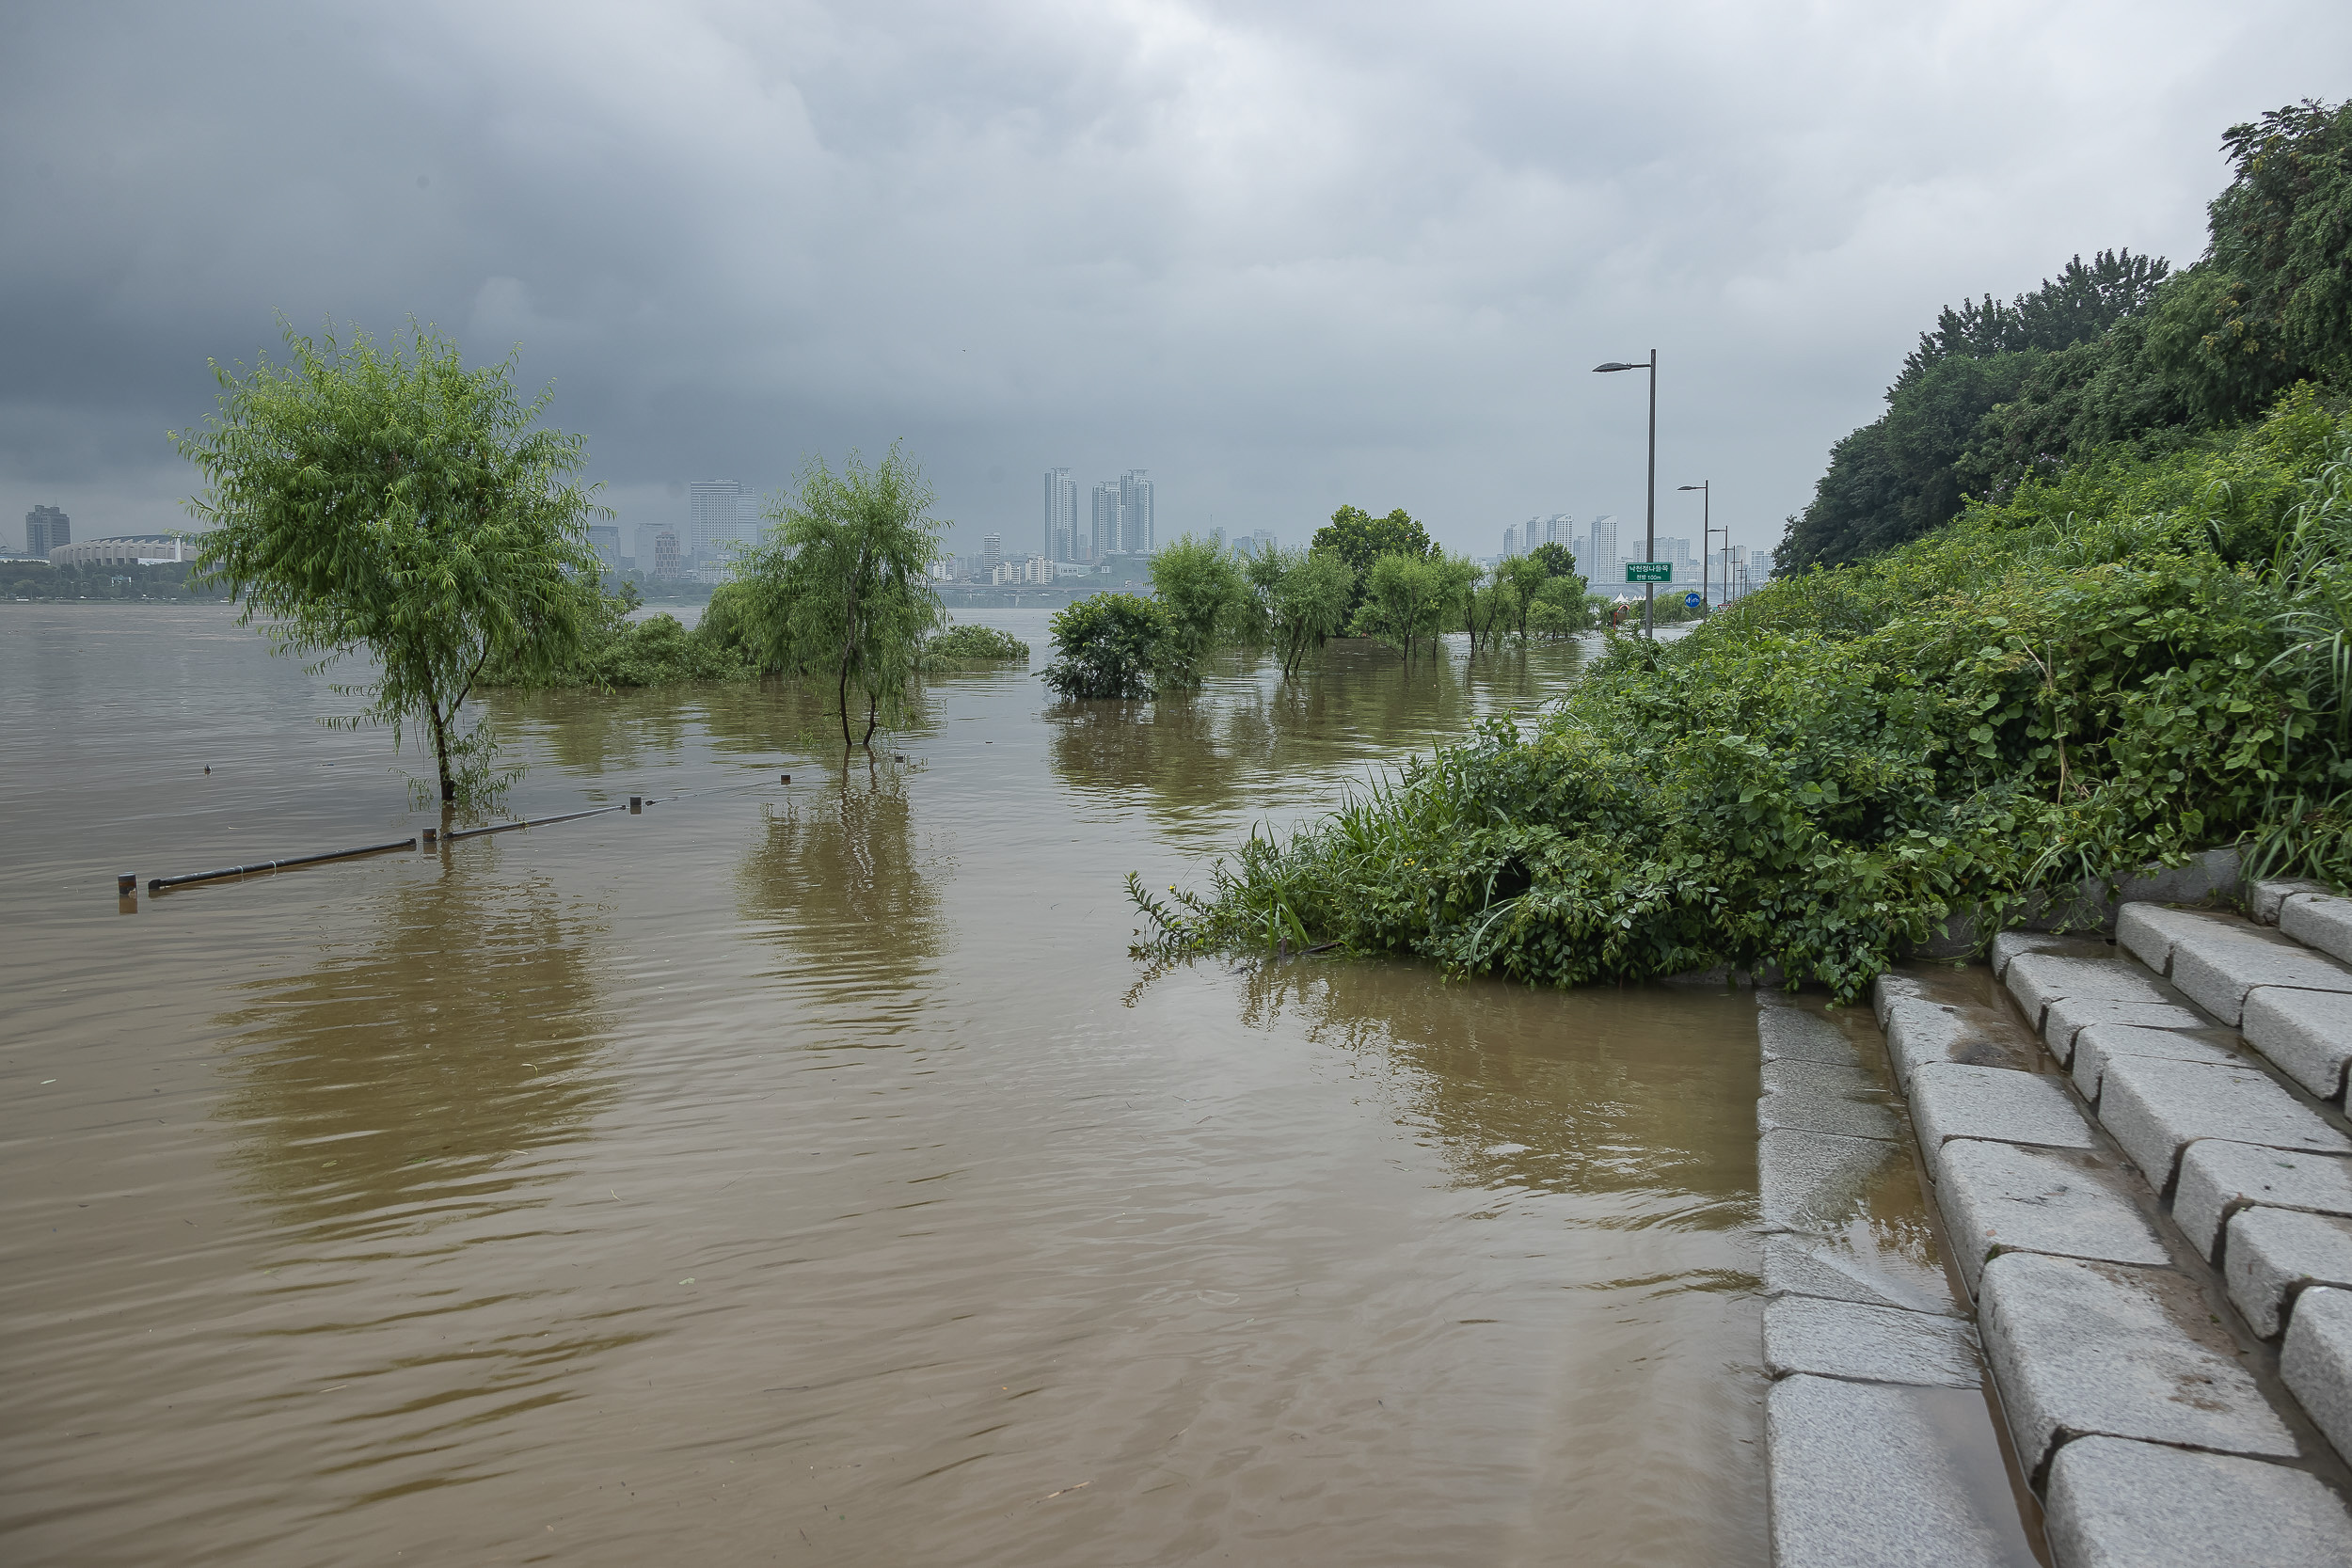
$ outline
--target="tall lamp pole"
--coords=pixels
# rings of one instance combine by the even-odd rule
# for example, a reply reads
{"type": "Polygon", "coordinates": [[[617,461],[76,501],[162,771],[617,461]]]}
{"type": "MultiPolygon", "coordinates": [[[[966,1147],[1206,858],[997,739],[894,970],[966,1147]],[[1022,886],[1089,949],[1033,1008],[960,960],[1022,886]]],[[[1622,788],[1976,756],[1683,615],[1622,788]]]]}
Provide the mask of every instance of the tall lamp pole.
{"type": "MultiPolygon", "coordinates": [[[[1607,362],[1595,367],[1596,374],[1634,370],[1646,370],[1649,373],[1649,430],[1645,562],[1655,561],[1655,487],[1657,413],[1657,350],[1653,347],[1646,362],[1607,362]]],[[[1644,634],[1654,639],[1654,613],[1655,583],[1645,581],[1644,634]]]]}
{"type": "MultiPolygon", "coordinates": [[[[1711,610],[1708,593],[1711,541],[1715,531],[1711,527],[1711,481],[1703,481],[1699,485],[1678,485],[1679,492],[1699,491],[1703,497],[1702,578],[1700,605],[1702,618],[1711,610]]],[[[1722,531],[1727,539],[1728,530],[1722,531]]]]}

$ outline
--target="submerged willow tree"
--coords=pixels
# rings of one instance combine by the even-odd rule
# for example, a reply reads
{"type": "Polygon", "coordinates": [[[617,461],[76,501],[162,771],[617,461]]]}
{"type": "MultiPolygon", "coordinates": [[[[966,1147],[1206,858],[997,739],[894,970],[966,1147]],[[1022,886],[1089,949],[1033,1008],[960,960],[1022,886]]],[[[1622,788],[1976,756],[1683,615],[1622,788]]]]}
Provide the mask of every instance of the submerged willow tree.
{"type": "Polygon", "coordinates": [[[262,611],[278,650],[319,655],[317,670],[364,647],[378,662],[373,682],[336,689],[370,699],[366,712],[338,723],[388,722],[397,746],[411,722],[427,728],[444,805],[473,802],[501,787],[487,717],[461,729],[461,710],[486,664],[551,671],[573,657],[594,609],[600,566],[584,534],[593,492],[566,480],[587,461],[582,437],[535,427],[549,392],[524,404],[514,392],[515,360],[468,371],[455,344],[419,325],[408,347],[379,344],[363,332],[312,341],[285,328],[286,364],[262,361],[239,375],[215,362],[220,406],[200,430],[169,436],[203,477],[206,492],[186,504],[210,525],[197,570],[244,605],[244,622],[262,611]]]}
{"type": "Polygon", "coordinates": [[[898,721],[926,639],[945,624],[945,612],[928,574],[938,552],[943,524],[927,515],[936,496],[896,444],[871,467],[853,451],[837,475],[818,456],[806,462],[796,491],[769,508],[774,526],[742,562],[744,635],[767,666],[803,679],[823,678],[834,684],[845,752],[862,743],[850,734],[853,690],[866,707],[863,742],[867,748],[878,726],[898,721]]]}

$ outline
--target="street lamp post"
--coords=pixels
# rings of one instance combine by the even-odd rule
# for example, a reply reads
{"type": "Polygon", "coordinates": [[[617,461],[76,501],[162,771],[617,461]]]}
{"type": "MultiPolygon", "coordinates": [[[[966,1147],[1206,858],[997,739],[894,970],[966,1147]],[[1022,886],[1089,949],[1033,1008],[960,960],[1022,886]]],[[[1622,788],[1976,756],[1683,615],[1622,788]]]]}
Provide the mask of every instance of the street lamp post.
{"type": "Polygon", "coordinates": [[[1703,497],[1702,578],[1700,600],[1700,612],[1703,619],[1709,610],[1708,594],[1709,573],[1708,547],[1711,542],[1711,481],[1704,481],[1698,485],[1681,485],[1677,488],[1681,492],[1699,491],[1703,497]]]}
{"type": "MultiPolygon", "coordinates": [[[[1595,367],[1596,374],[1634,370],[1646,370],[1649,373],[1649,430],[1645,561],[1655,561],[1655,486],[1657,412],[1657,350],[1653,348],[1646,362],[1607,362],[1595,367]]],[[[1644,634],[1654,639],[1654,612],[1655,582],[1645,582],[1644,634]]]]}

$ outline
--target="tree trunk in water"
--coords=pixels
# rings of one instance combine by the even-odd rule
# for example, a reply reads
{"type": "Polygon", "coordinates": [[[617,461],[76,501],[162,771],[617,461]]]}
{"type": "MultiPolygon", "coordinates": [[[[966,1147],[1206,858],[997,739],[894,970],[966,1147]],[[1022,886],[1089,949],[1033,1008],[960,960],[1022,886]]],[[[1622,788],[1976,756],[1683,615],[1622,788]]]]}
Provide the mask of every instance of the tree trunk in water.
{"type": "Polygon", "coordinates": [[[435,750],[439,781],[441,800],[446,805],[454,801],[456,795],[455,784],[450,769],[445,722],[437,706],[431,710],[435,750]]]}
{"type": "Polygon", "coordinates": [[[846,754],[854,745],[850,736],[847,706],[848,663],[846,658],[841,666],[838,691],[840,716],[846,754]]]}
{"type": "Polygon", "coordinates": [[[877,725],[878,697],[869,691],[869,709],[868,720],[862,743],[867,751],[871,752],[871,738],[877,725]]]}

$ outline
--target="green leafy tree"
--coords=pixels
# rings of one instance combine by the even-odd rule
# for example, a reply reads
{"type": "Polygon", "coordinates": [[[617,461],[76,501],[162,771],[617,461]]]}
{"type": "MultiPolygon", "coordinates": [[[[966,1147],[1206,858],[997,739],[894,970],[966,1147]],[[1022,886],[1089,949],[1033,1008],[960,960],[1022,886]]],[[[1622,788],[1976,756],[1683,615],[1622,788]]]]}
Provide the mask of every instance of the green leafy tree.
{"type": "Polygon", "coordinates": [[[1575,555],[1565,546],[1556,542],[1549,542],[1529,552],[1530,558],[1541,565],[1547,578],[1560,578],[1577,575],[1575,555]]]}
{"type": "Polygon", "coordinates": [[[1394,554],[1378,557],[1372,565],[1354,624],[1359,635],[1370,635],[1404,653],[1408,668],[1422,642],[1434,643],[1451,620],[1461,591],[1461,574],[1443,558],[1411,554],[1394,554]]]}
{"type": "Polygon", "coordinates": [[[1333,513],[1330,523],[1318,531],[1310,543],[1310,551],[1328,551],[1345,562],[1356,574],[1355,596],[1350,605],[1351,620],[1369,588],[1369,576],[1375,562],[1384,555],[1402,554],[1423,556],[1435,547],[1423,526],[1400,508],[1377,518],[1352,505],[1343,505],[1333,513]]]}
{"type": "Polygon", "coordinates": [[[1319,652],[1327,641],[1343,631],[1357,585],[1357,572],[1334,551],[1270,550],[1253,557],[1246,569],[1285,679],[1295,675],[1309,656],[1319,652]]]}
{"type": "Polygon", "coordinates": [[[1528,641],[1530,617],[1540,591],[1552,576],[1546,562],[1532,555],[1506,557],[1498,569],[1498,580],[1508,589],[1509,610],[1514,618],[1513,626],[1520,644],[1528,641]]]}
{"type": "Polygon", "coordinates": [[[1053,617],[1050,633],[1058,657],[1040,673],[1050,688],[1065,698],[1104,699],[1147,699],[1155,696],[1167,633],[1166,614],[1156,602],[1131,594],[1104,591],[1070,604],[1053,617]]]}
{"type": "Polygon", "coordinates": [[[1162,687],[1197,687],[1201,665],[1209,649],[1219,641],[1247,632],[1255,604],[1249,585],[1235,559],[1217,543],[1185,534],[1151,557],[1150,576],[1166,622],[1159,677],[1162,687]]]}
{"type": "Polygon", "coordinates": [[[525,404],[514,391],[515,362],[467,370],[454,344],[421,326],[405,347],[381,345],[363,332],[314,341],[285,329],[286,363],[261,362],[240,375],[214,364],[222,393],[203,429],[171,435],[206,483],[189,510],[211,525],[198,567],[243,604],[245,620],[261,611],[278,649],[319,656],[318,668],[364,647],[379,668],[373,683],[340,689],[369,699],[363,720],[389,724],[396,746],[410,724],[427,732],[443,804],[475,803],[500,788],[494,736],[485,717],[464,726],[462,710],[485,667],[495,660],[525,672],[560,668],[573,658],[598,603],[599,564],[584,535],[592,493],[569,480],[587,460],[581,437],[536,427],[548,392],[525,404]]]}
{"type": "Polygon", "coordinates": [[[739,570],[749,638],[766,666],[802,679],[824,679],[834,686],[845,752],[861,743],[869,749],[876,728],[902,721],[906,695],[926,638],[945,624],[945,612],[929,576],[944,526],[928,514],[935,495],[896,444],[871,467],[853,451],[837,475],[818,456],[804,465],[796,491],[769,507],[772,525],[758,546],[744,554],[739,570]],[[853,739],[850,715],[860,700],[865,707],[863,736],[853,739]]]}

